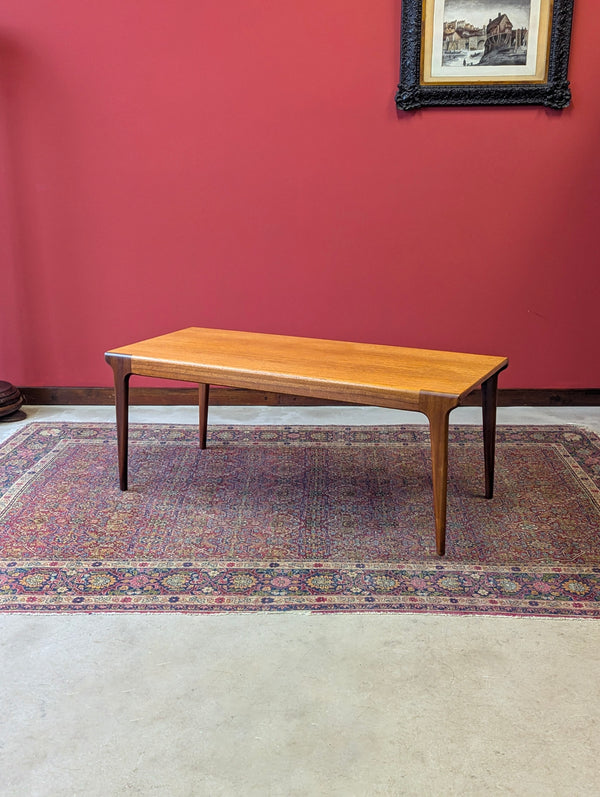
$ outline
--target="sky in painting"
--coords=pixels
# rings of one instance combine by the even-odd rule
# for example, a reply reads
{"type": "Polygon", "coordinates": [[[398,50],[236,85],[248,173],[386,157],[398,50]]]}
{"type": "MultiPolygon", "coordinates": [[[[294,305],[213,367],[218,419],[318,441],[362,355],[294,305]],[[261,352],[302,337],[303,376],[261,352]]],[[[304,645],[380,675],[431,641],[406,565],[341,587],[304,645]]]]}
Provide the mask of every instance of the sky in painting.
{"type": "Polygon", "coordinates": [[[445,0],[444,17],[445,22],[457,19],[463,19],[477,27],[481,27],[491,19],[496,18],[499,13],[506,13],[515,28],[529,28],[529,24],[531,0],[445,0]]]}

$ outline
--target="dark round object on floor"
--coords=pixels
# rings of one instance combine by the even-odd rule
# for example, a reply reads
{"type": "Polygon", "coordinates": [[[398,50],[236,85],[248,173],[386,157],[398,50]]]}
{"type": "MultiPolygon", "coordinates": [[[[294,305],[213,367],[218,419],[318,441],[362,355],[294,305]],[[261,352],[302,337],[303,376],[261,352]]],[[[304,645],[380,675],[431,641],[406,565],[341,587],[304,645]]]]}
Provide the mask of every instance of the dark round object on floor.
{"type": "Polygon", "coordinates": [[[0,381],[0,417],[5,416],[18,411],[25,400],[19,390],[11,384],[4,381],[0,381]]]}

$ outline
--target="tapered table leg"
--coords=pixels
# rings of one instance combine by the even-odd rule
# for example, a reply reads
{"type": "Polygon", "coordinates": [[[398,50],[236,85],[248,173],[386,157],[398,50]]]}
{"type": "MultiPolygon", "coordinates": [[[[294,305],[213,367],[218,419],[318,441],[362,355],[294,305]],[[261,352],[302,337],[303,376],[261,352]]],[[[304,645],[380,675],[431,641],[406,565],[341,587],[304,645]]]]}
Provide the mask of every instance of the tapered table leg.
{"type": "Polygon", "coordinates": [[[438,555],[442,556],[445,552],[447,489],[449,412],[456,406],[456,402],[448,401],[445,397],[432,394],[422,399],[423,409],[429,420],[430,429],[433,493],[434,510],[436,530],[436,550],[438,555]]]}
{"type": "Polygon", "coordinates": [[[448,449],[448,439],[449,413],[440,413],[430,417],[430,429],[432,460],[433,491],[436,532],[436,548],[438,555],[442,556],[445,552],[446,515],[447,495],[448,449]]]}
{"type": "Polygon", "coordinates": [[[200,449],[206,449],[207,435],[207,424],[209,400],[209,384],[199,384],[199,443],[200,449]]]}
{"type": "Polygon", "coordinates": [[[483,421],[484,455],[485,485],[485,498],[493,498],[494,486],[495,451],[496,431],[497,391],[498,374],[497,373],[481,384],[483,421]]]}
{"type": "Polygon", "coordinates": [[[129,381],[131,374],[131,358],[123,355],[110,355],[105,358],[113,369],[115,388],[116,420],[117,430],[119,481],[121,491],[127,490],[128,482],[128,421],[129,399],[129,381]]]}

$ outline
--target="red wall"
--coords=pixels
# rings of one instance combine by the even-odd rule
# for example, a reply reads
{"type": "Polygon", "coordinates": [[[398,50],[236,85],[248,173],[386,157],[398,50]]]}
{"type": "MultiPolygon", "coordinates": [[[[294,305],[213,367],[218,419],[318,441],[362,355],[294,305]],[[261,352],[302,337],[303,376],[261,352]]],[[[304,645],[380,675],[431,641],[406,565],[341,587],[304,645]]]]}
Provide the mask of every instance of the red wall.
{"type": "Polygon", "coordinates": [[[502,387],[596,387],[600,385],[599,333],[600,129],[600,2],[587,0],[577,2],[570,67],[574,101],[562,114],[539,108],[429,109],[412,114],[397,113],[393,101],[398,69],[400,0],[117,0],[4,0],[0,26],[0,213],[1,249],[0,378],[21,385],[109,385],[112,376],[102,357],[106,349],[191,324],[509,355],[512,365],[502,378],[502,387]]]}

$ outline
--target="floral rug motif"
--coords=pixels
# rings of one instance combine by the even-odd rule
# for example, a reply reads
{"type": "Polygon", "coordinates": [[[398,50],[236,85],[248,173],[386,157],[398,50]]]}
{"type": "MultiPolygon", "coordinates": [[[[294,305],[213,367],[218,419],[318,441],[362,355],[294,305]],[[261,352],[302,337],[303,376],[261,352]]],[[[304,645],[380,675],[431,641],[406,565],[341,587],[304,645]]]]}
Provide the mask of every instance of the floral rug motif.
{"type": "Polygon", "coordinates": [[[200,451],[195,426],[134,424],[130,428],[129,491],[118,489],[115,427],[111,424],[31,423],[0,445],[0,611],[43,612],[209,612],[305,610],[323,612],[423,612],[497,614],[525,616],[600,617],[600,437],[577,427],[498,427],[495,498],[484,499],[482,432],[478,426],[451,427],[446,557],[436,556],[428,429],[423,426],[343,427],[209,426],[208,449],[200,451]]]}

